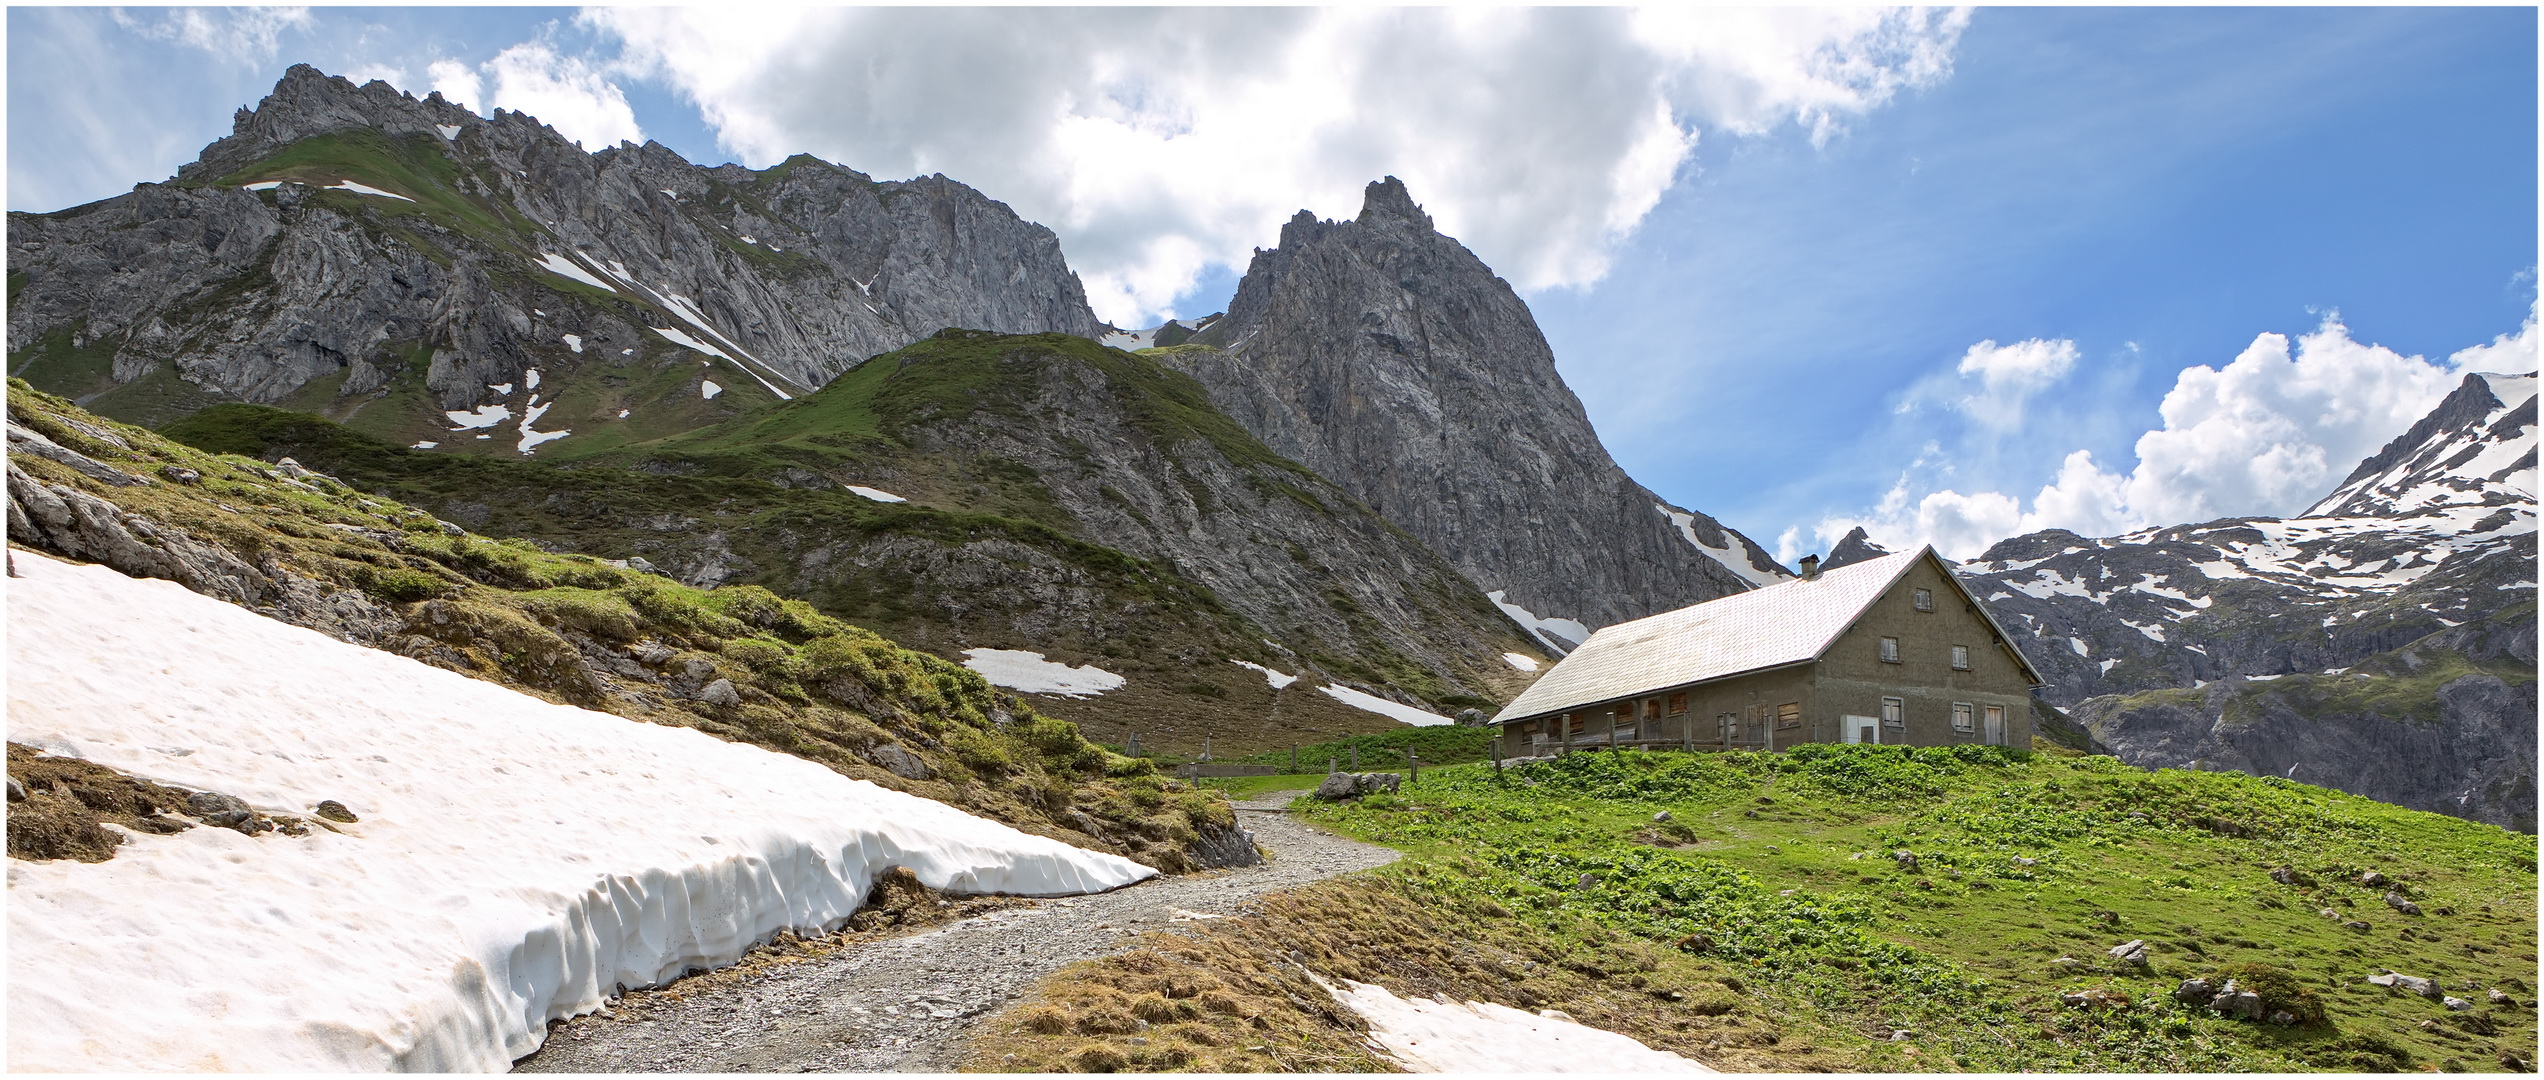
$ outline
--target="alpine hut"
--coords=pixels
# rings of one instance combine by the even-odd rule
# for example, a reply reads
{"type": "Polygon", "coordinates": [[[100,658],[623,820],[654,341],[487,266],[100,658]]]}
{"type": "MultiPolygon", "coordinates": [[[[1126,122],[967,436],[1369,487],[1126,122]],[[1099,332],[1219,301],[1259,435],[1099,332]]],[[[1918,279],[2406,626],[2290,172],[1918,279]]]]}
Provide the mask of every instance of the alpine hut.
{"type": "Polygon", "coordinates": [[[1807,557],[1798,578],[1599,630],[1495,715],[1506,752],[1535,756],[1573,749],[1641,745],[1665,748],[1780,750],[1805,741],[1921,745],[1976,743],[2030,747],[2033,733],[2030,693],[2043,679],[1931,546],[1822,571],[1807,557]]]}

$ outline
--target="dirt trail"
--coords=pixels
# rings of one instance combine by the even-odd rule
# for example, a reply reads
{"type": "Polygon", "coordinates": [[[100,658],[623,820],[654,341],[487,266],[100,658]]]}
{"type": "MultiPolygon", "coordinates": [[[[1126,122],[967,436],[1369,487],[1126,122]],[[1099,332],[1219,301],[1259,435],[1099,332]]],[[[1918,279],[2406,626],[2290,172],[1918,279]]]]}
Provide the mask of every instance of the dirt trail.
{"type": "Polygon", "coordinates": [[[1118,951],[1131,937],[1193,919],[1236,914],[1258,895],[1392,862],[1398,853],[1322,831],[1279,812],[1298,792],[1281,792],[1237,803],[1241,820],[1272,859],[1256,867],[1158,879],[1103,895],[1042,901],[989,913],[914,935],[873,942],[824,959],[786,965],[759,977],[692,993],[677,1001],[629,1000],[609,1013],[582,1016],[553,1029],[543,1050],[515,1064],[515,1071],[572,1072],[951,1071],[959,1068],[974,1025],[1030,991],[1036,982],[1063,965],[1118,951]]]}

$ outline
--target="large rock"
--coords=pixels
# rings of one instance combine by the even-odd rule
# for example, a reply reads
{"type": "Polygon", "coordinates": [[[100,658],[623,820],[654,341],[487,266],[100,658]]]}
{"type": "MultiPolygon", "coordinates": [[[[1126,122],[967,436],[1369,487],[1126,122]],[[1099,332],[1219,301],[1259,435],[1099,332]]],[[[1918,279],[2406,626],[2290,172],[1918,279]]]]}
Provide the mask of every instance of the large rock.
{"type": "Polygon", "coordinates": [[[1393,773],[1360,773],[1338,772],[1325,777],[1313,794],[1315,798],[1330,801],[1356,799],[1368,794],[1379,792],[1393,793],[1399,790],[1401,775],[1393,773]]]}
{"type": "Polygon", "coordinates": [[[1224,317],[1169,358],[1208,386],[1212,400],[1276,451],[1312,467],[1454,562],[1482,588],[1537,616],[1577,620],[1593,628],[1740,591],[1788,576],[1760,547],[1705,515],[1673,508],[1627,476],[1605,452],[1522,299],[1459,242],[1441,233],[1393,177],[1371,184],[1357,220],[1321,221],[1304,211],[1283,227],[1277,249],[1258,251],[1224,317]]]}

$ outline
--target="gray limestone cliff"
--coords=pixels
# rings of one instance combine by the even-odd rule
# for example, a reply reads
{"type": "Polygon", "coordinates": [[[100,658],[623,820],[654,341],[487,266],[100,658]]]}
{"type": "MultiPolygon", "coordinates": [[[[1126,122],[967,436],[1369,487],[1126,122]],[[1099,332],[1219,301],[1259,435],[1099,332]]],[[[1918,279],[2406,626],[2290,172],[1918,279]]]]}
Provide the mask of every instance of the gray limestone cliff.
{"type": "Polygon", "coordinates": [[[1460,242],[1441,233],[1393,177],[1369,185],[1364,208],[1355,221],[1320,221],[1304,211],[1283,227],[1278,248],[1257,252],[1227,313],[1166,358],[1205,384],[1214,402],[1276,451],[1313,468],[1449,559],[1521,619],[1569,619],[1594,627],[1711,599],[1789,576],[1758,545],[1707,516],[1669,505],[1626,475],[1605,452],[1525,303],[1460,242]]]}
{"type": "MultiPolygon", "coordinates": [[[[517,420],[543,391],[549,429],[572,429],[567,451],[636,413],[626,441],[692,426],[710,411],[813,389],[862,360],[952,326],[1015,332],[1101,333],[1052,232],[942,175],[887,183],[803,155],[766,170],[693,165],[657,143],[587,152],[529,116],[500,110],[487,119],[432,95],[419,100],[378,81],[360,87],[300,64],[174,180],[62,212],[9,215],[11,372],[111,415],[154,424],[219,400],[289,405],[400,440],[420,436],[460,450],[515,450],[512,430],[486,445],[447,410],[517,420]],[[735,393],[713,406],[703,380],[735,393]]],[[[520,418],[520,452],[544,441],[520,418]]]]}

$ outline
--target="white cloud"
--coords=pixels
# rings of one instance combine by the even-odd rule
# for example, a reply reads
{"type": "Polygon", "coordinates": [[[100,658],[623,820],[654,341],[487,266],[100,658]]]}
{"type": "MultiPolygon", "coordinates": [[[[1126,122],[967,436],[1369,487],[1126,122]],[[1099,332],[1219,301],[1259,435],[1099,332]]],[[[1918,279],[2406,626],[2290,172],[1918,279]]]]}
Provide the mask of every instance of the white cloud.
{"type": "Polygon", "coordinates": [[[286,30],[308,31],[313,21],[307,7],[240,7],[236,8],[177,8],[165,10],[155,19],[141,19],[118,7],[111,15],[119,26],[148,38],[173,42],[199,49],[217,58],[241,64],[260,64],[273,60],[279,52],[281,35],[286,30]]]}
{"type": "Polygon", "coordinates": [[[2034,394],[2056,383],[2073,369],[2080,354],[2072,341],[2033,338],[2000,347],[1992,338],[1971,346],[1957,366],[1957,373],[1965,378],[1975,376],[1980,384],[1976,391],[1962,397],[1957,404],[1960,409],[1981,425],[2008,431],[2021,425],[2026,401],[2034,394]]]}
{"type": "Polygon", "coordinates": [[[440,59],[429,65],[430,89],[440,93],[448,102],[477,110],[485,100],[480,75],[466,63],[452,59],[440,59]]]}
{"type": "Polygon", "coordinates": [[[755,9],[747,19],[701,9],[600,8],[581,18],[623,42],[623,62],[694,99],[726,150],[758,167],[804,151],[889,179],[944,171],[1057,231],[1099,314],[1127,326],[1156,318],[1210,266],[1239,267],[1299,207],[1339,218],[1357,213],[1363,184],[1384,174],[1401,176],[1438,222],[1525,290],[1586,284],[1606,273],[1610,246],[1638,225],[1676,178],[1704,127],[1751,134],[1796,121],[1824,140],[1848,118],[1944,76],[1967,15],[1955,12],[1296,9],[755,9]]]}
{"type": "MultiPolygon", "coordinates": [[[[1878,505],[1863,515],[1830,515],[1811,530],[1824,546],[1859,525],[1892,550],[1930,542],[1950,558],[1969,558],[2001,538],[2057,527],[2089,536],[2111,536],[2144,526],[2186,523],[2240,515],[2283,515],[2299,512],[2331,490],[2349,471],[2435,407],[2471,371],[2534,371],[2538,349],[2533,311],[2521,329],[2435,362],[2355,340],[2335,315],[2293,341],[2278,333],[2263,333],[2222,369],[2201,365],[2184,369],[2158,408],[2163,426],[2146,432],[2135,442],[2137,464],[2126,474],[2102,468],[2084,449],[2067,455],[2057,476],[2034,495],[2027,511],[2017,498],[1994,490],[1967,494],[1947,487],[1913,496],[1912,488],[1948,456],[1932,445],[1902,474],[1878,505]]],[[[2007,387],[2045,385],[2073,367],[2074,351],[1983,343],[1964,358],[1958,370],[2007,387]]]]}
{"type": "Polygon", "coordinates": [[[544,43],[533,41],[508,47],[483,66],[493,81],[490,107],[528,113],[588,149],[596,150],[623,141],[641,141],[645,137],[622,90],[582,57],[562,56],[544,43]]]}

